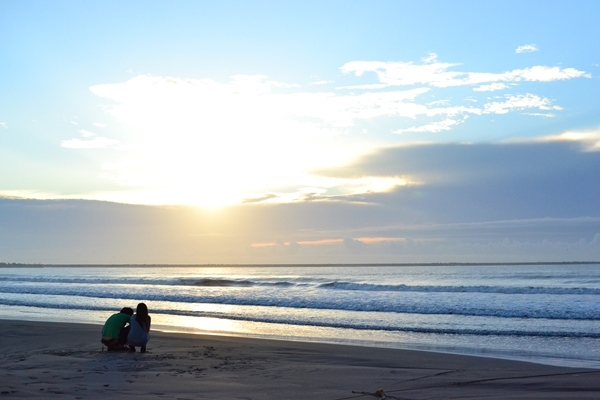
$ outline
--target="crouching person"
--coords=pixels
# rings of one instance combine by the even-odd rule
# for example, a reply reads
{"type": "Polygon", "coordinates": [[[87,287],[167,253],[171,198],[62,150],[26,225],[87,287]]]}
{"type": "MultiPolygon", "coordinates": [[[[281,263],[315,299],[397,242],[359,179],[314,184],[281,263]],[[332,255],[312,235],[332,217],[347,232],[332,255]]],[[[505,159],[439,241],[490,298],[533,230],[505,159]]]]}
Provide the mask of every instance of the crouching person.
{"type": "Polygon", "coordinates": [[[108,349],[108,351],[121,350],[126,350],[127,339],[130,329],[129,322],[130,324],[130,319],[133,314],[133,308],[125,307],[118,313],[111,315],[106,321],[102,330],[102,337],[101,341],[108,349]]]}
{"type": "Polygon", "coordinates": [[[131,317],[130,322],[130,328],[127,340],[131,352],[136,352],[135,346],[140,346],[140,351],[144,354],[146,351],[146,346],[149,340],[149,333],[151,322],[151,318],[148,314],[148,309],[145,303],[139,303],[136,309],[136,314],[131,317]]]}

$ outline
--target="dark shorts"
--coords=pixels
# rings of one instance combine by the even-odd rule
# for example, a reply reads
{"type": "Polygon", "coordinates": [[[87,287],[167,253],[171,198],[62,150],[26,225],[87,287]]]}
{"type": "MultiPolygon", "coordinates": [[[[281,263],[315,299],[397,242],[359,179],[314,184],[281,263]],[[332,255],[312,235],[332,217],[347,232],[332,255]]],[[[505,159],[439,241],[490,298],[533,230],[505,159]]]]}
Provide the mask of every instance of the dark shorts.
{"type": "Polygon", "coordinates": [[[101,343],[108,347],[115,347],[119,344],[119,340],[117,339],[111,338],[113,339],[103,339],[105,338],[101,339],[101,343]]]}
{"type": "Polygon", "coordinates": [[[104,345],[110,348],[110,347],[114,347],[118,346],[127,344],[127,339],[130,329],[129,325],[128,326],[120,330],[119,338],[112,338],[108,339],[102,338],[101,341],[104,345]]]}

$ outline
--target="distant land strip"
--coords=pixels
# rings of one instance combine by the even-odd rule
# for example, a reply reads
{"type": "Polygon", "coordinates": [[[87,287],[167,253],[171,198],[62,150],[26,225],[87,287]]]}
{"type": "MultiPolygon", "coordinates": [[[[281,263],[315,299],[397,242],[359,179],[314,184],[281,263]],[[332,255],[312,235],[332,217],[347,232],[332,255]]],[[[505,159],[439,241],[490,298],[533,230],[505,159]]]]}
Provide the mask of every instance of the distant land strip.
{"type": "Polygon", "coordinates": [[[18,267],[22,268],[67,267],[98,267],[107,268],[130,267],[402,267],[425,266],[496,266],[519,265],[583,265],[600,264],[600,261],[569,261],[547,262],[541,261],[539,262],[450,262],[428,263],[341,263],[319,264],[276,264],[272,263],[264,264],[229,264],[225,263],[215,264],[68,264],[16,263],[0,262],[0,268],[7,268],[18,267]]]}

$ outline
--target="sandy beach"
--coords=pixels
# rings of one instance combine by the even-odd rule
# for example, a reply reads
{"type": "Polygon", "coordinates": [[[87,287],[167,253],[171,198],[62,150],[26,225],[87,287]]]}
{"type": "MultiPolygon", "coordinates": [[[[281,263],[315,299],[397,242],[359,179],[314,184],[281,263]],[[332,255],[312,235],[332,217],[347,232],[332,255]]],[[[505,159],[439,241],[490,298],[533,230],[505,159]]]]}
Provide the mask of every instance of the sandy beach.
{"type": "Polygon", "coordinates": [[[384,398],[393,399],[482,398],[591,399],[600,397],[600,370],[563,368],[529,363],[428,352],[231,337],[153,332],[146,354],[115,353],[103,351],[99,340],[101,326],[93,325],[0,320],[1,369],[0,394],[3,398],[42,398],[87,399],[123,398],[138,399],[159,398],[182,399],[317,399],[330,400],[384,398]]]}

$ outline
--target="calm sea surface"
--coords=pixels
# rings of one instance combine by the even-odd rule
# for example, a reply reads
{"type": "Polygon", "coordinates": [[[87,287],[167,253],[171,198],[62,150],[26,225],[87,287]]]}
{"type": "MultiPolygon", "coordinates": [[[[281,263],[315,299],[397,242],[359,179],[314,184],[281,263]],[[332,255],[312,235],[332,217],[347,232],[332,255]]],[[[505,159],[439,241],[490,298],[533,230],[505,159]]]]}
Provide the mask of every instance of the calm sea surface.
{"type": "Polygon", "coordinates": [[[147,304],[153,319],[153,329],[172,331],[251,336],[278,339],[340,343],[379,347],[406,348],[525,360],[547,364],[600,368],[600,264],[588,265],[426,266],[265,266],[173,267],[167,266],[0,268],[0,318],[102,324],[108,316],[125,306],[135,307],[139,301],[147,304]]]}

